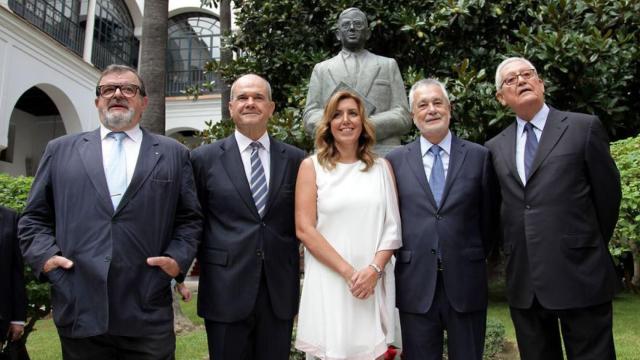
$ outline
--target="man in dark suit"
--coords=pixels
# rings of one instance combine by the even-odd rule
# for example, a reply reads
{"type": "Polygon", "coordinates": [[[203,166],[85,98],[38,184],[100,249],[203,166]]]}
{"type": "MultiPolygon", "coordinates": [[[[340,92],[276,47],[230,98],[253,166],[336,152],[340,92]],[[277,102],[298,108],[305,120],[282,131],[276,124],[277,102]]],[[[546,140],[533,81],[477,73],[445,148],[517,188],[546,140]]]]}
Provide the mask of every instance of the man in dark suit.
{"type": "Polygon", "coordinates": [[[400,313],[404,359],[442,359],[443,347],[443,332],[447,330],[449,359],[456,360],[482,359],[485,331],[487,300],[487,280],[486,259],[491,243],[491,227],[493,177],[488,150],[478,145],[458,138],[449,131],[451,105],[445,87],[436,79],[425,79],[414,84],[408,97],[414,122],[421,134],[419,139],[390,153],[387,157],[395,171],[402,220],[403,246],[396,253],[396,303],[400,313]]]}
{"type": "Polygon", "coordinates": [[[524,58],[508,58],[500,64],[496,72],[497,99],[516,113],[516,121],[488,142],[501,191],[501,214],[504,252],[506,256],[507,291],[521,359],[562,359],[561,332],[568,359],[615,359],[612,331],[611,301],[615,291],[617,280],[608,247],[617,219],[621,196],[619,173],[610,154],[606,132],[596,116],[558,111],[547,106],[544,101],[544,84],[533,65],[524,58]]]}
{"type": "Polygon", "coordinates": [[[98,82],[95,102],[101,122],[101,127],[91,132],[69,135],[53,140],[48,144],[38,169],[26,208],[19,223],[19,233],[22,251],[37,276],[51,282],[53,317],[60,336],[64,359],[170,359],[174,357],[175,341],[170,281],[185,275],[195,255],[202,228],[202,217],[197,199],[188,149],[174,140],[147,132],[138,125],[147,103],[144,85],[136,71],[126,66],[112,65],[105,69],[98,82]]]}
{"type": "Polygon", "coordinates": [[[17,235],[17,224],[18,216],[13,210],[0,206],[0,313],[0,345],[6,341],[17,341],[22,337],[26,318],[26,297],[22,257],[18,244],[17,235]]]}
{"type": "Polygon", "coordinates": [[[269,82],[257,75],[249,74],[238,78],[231,88],[230,114],[235,124],[235,134],[211,144],[196,149],[191,153],[199,199],[205,218],[204,233],[198,256],[201,266],[198,300],[198,314],[205,319],[210,357],[217,360],[234,359],[288,359],[293,319],[298,310],[299,290],[299,243],[295,235],[294,216],[294,190],[298,167],[305,155],[303,151],[275,140],[267,134],[267,123],[274,110],[269,82]]]}

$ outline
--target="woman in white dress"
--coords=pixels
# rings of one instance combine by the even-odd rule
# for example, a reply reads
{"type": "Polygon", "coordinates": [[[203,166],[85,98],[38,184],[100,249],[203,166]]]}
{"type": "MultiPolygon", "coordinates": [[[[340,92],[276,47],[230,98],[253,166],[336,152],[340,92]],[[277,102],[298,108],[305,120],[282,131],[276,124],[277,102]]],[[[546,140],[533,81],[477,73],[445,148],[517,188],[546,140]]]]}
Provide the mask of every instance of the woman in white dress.
{"type": "Polygon", "coordinates": [[[375,141],[375,131],[366,116],[362,100],[351,92],[341,91],[331,97],[325,109],[323,117],[316,130],[316,154],[304,160],[300,167],[296,187],[295,210],[297,235],[305,247],[305,273],[297,329],[296,348],[307,353],[307,358],[372,360],[381,358],[394,338],[395,285],[392,258],[393,250],[401,247],[401,233],[398,207],[393,174],[386,160],[378,158],[372,151],[375,141]]]}

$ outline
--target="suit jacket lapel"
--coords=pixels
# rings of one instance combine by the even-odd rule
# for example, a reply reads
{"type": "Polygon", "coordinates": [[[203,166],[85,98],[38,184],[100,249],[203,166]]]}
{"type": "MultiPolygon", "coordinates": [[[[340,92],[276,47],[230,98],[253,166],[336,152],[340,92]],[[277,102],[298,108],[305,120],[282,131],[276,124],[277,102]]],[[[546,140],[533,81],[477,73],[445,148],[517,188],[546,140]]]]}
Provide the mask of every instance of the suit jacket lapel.
{"type": "Polygon", "coordinates": [[[500,154],[501,158],[505,161],[507,167],[514,178],[521,187],[525,187],[518,173],[516,163],[516,150],[517,124],[515,121],[501,133],[500,148],[500,154]]]}
{"type": "Polygon", "coordinates": [[[380,65],[375,62],[375,55],[373,55],[364,49],[365,53],[360,57],[361,62],[360,65],[360,71],[358,75],[358,80],[356,90],[362,94],[368,97],[374,81],[378,76],[381,70],[380,65]]]}
{"type": "Polygon", "coordinates": [[[441,208],[445,203],[446,199],[453,182],[461,168],[466,156],[467,151],[464,145],[457,137],[452,135],[451,147],[450,152],[448,169],[447,174],[445,181],[445,187],[442,195],[441,204],[441,208]]]}
{"type": "Polygon", "coordinates": [[[566,122],[566,116],[551,107],[550,111],[541,136],[534,160],[529,175],[530,179],[555,146],[560,138],[562,136],[568,125],[566,122]]]}
{"type": "Polygon", "coordinates": [[[284,175],[287,169],[286,150],[282,145],[270,137],[270,182],[268,190],[268,198],[265,210],[265,214],[267,214],[271,206],[277,198],[284,178],[284,175]]]}
{"type": "Polygon", "coordinates": [[[434,208],[437,208],[434,197],[430,189],[430,186],[426,177],[423,161],[423,157],[421,152],[420,139],[418,138],[417,140],[407,145],[407,151],[405,154],[406,161],[408,162],[410,168],[414,174],[420,187],[425,193],[434,208]]]}
{"type": "Polygon", "coordinates": [[[94,187],[102,204],[112,211],[113,207],[111,201],[105,174],[102,155],[102,148],[99,128],[95,130],[84,134],[81,141],[78,144],[77,149],[82,162],[90,180],[94,187]]]}
{"type": "Polygon", "coordinates": [[[143,135],[136,165],[131,181],[125,193],[116,210],[117,214],[139,190],[151,173],[163,155],[157,137],[153,134],[141,128],[143,135]]]}
{"type": "Polygon", "coordinates": [[[225,139],[220,146],[223,151],[223,153],[221,157],[223,166],[225,169],[230,180],[238,193],[240,197],[248,208],[255,216],[259,217],[259,215],[252,196],[250,186],[247,180],[243,164],[238,145],[233,134],[225,139]]]}

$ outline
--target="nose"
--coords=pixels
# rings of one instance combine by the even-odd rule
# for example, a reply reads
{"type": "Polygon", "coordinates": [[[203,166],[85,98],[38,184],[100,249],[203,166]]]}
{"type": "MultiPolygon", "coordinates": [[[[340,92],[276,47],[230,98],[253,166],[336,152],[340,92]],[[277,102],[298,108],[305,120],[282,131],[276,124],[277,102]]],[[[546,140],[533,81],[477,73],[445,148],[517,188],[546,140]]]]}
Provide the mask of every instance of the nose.
{"type": "Polygon", "coordinates": [[[113,96],[115,98],[123,98],[126,96],[124,96],[120,87],[116,87],[116,89],[113,96]]]}
{"type": "Polygon", "coordinates": [[[427,111],[430,113],[432,113],[436,111],[436,107],[433,103],[429,103],[427,106],[427,111]]]}

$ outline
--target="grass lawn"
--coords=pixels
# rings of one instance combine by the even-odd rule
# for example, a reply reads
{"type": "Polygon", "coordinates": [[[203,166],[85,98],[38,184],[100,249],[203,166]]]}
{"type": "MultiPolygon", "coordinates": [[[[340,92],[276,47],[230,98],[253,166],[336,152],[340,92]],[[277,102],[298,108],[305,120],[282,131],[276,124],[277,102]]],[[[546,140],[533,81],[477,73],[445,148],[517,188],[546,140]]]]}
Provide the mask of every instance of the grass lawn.
{"type": "MultiPolygon", "coordinates": [[[[618,360],[635,360],[640,359],[640,296],[627,293],[623,293],[614,299],[614,333],[617,357],[618,360]]],[[[176,360],[201,360],[207,356],[207,350],[206,335],[203,324],[203,320],[196,315],[196,307],[195,300],[187,304],[182,303],[183,312],[197,325],[202,325],[199,329],[184,335],[178,335],[177,340],[176,360]]],[[[27,346],[32,360],[61,360],[61,354],[59,341],[53,320],[40,320],[36,325],[36,330],[29,337],[27,346]]],[[[515,344],[515,334],[509,314],[507,302],[502,292],[492,291],[490,297],[489,316],[502,322],[505,327],[507,340],[515,344]]]]}

